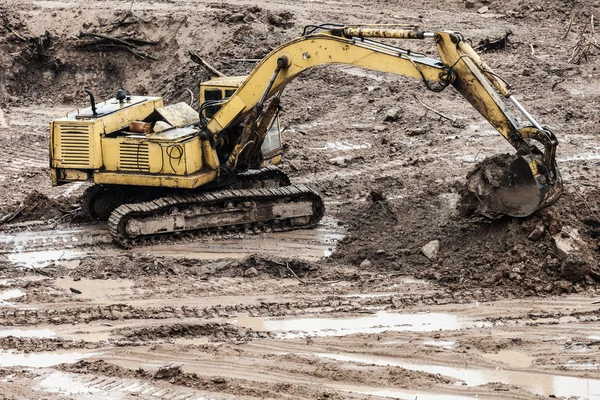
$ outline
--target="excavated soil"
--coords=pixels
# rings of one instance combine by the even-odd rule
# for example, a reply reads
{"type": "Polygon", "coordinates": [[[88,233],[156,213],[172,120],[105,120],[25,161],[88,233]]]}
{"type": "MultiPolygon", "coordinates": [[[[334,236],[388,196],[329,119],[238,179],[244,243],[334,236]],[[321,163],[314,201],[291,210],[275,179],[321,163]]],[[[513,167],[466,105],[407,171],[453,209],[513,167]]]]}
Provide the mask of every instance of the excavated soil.
{"type": "MultiPolygon", "coordinates": [[[[0,3],[0,249],[0,398],[263,399],[363,399],[392,398],[428,400],[567,398],[600,399],[600,313],[597,300],[600,287],[600,72],[597,66],[600,55],[590,25],[593,15],[596,33],[600,8],[594,0],[429,1],[417,3],[378,1],[298,1],[259,0],[251,2],[194,1],[25,1],[0,3]],[[48,167],[48,122],[89,103],[82,89],[89,86],[99,100],[111,97],[120,87],[133,94],[162,95],[167,103],[186,101],[197,107],[199,83],[210,75],[186,56],[192,50],[228,75],[247,75],[259,60],[280,44],[300,35],[304,26],[316,23],[412,24],[428,31],[451,29],[464,33],[495,71],[510,83],[518,100],[559,138],[558,163],[566,191],[557,203],[526,218],[486,218],[478,215],[464,189],[471,170],[480,166],[489,181],[502,180],[485,168],[492,156],[510,153],[510,145],[451,87],[440,93],[428,92],[420,81],[347,66],[327,66],[308,71],[286,87],[283,99],[284,168],[294,183],[308,184],[323,193],[327,214],[315,230],[214,237],[186,237],[125,249],[113,245],[106,224],[82,219],[77,204],[88,183],[52,187],[48,167]],[[95,35],[135,39],[134,51],[100,41],[95,35]]],[[[436,57],[433,41],[397,43],[436,57]]]]}

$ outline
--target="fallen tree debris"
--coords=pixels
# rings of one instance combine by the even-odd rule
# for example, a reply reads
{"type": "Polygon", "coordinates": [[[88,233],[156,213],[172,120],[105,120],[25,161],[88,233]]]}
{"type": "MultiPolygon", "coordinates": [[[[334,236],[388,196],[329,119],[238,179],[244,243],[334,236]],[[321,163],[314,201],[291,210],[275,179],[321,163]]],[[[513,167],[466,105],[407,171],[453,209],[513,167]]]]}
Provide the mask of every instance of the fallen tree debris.
{"type": "Polygon", "coordinates": [[[126,37],[122,38],[87,32],[79,32],[79,39],[93,38],[79,45],[78,48],[86,50],[107,51],[115,51],[124,50],[130,52],[136,57],[145,60],[149,59],[150,60],[157,61],[158,59],[147,53],[139,49],[139,46],[149,45],[153,46],[158,44],[159,42],[152,41],[136,38],[130,38],[126,37]]]}
{"type": "Polygon", "coordinates": [[[207,62],[202,58],[195,53],[191,51],[188,51],[188,57],[194,62],[202,66],[214,77],[221,77],[226,76],[216,68],[207,62]]]}
{"type": "Polygon", "coordinates": [[[589,31],[587,26],[584,28],[580,36],[576,45],[573,49],[573,51],[568,63],[579,64],[584,60],[587,61],[590,52],[593,48],[600,49],[600,47],[595,37],[594,17],[592,14],[589,31]]]}

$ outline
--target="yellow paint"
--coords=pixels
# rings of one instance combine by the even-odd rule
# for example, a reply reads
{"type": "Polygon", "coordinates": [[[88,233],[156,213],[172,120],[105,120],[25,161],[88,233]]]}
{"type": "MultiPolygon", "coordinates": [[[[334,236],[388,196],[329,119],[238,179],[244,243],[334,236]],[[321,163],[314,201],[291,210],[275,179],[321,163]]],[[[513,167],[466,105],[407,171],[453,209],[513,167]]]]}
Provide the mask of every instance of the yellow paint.
{"type": "Polygon", "coordinates": [[[196,188],[211,182],[217,177],[217,170],[202,170],[186,176],[177,176],[165,174],[150,174],[136,173],[100,172],[94,173],[94,182],[102,184],[107,184],[156,187],[163,187],[191,189],[196,188]]]}
{"type": "Polygon", "coordinates": [[[155,174],[170,174],[183,176],[195,173],[201,169],[203,157],[200,138],[196,136],[183,140],[164,141],[154,141],[147,137],[135,138],[123,136],[114,138],[103,138],[102,143],[104,166],[102,171],[113,172],[123,171],[136,173],[141,172],[155,174]]]}

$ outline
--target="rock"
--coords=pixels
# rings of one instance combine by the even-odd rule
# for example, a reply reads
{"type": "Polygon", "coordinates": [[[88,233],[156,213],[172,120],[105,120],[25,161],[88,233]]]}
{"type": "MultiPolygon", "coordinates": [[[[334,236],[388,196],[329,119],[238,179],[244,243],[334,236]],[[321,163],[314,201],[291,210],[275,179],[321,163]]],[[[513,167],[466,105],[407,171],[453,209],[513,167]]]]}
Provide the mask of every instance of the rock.
{"type": "Polygon", "coordinates": [[[366,269],[371,267],[372,265],[371,261],[368,259],[366,259],[362,261],[360,265],[360,268],[366,269]]]}
{"type": "Polygon", "coordinates": [[[438,255],[440,244],[439,240],[433,240],[426,244],[421,250],[422,253],[431,261],[436,261],[438,255]]]}
{"type": "Polygon", "coordinates": [[[256,17],[252,14],[248,13],[250,14],[246,14],[243,19],[244,22],[248,23],[252,22],[256,20],[256,17]]]}
{"type": "Polygon", "coordinates": [[[472,9],[475,8],[475,2],[471,0],[467,0],[465,3],[465,7],[468,9],[472,9]]]}
{"type": "Polygon", "coordinates": [[[244,14],[240,13],[235,13],[231,15],[230,14],[229,21],[233,23],[238,22],[240,22],[244,20],[244,14]]]}
{"type": "Polygon", "coordinates": [[[258,271],[253,266],[245,271],[244,272],[244,277],[250,277],[248,278],[257,277],[258,275],[258,271]]]}
{"type": "Polygon", "coordinates": [[[82,291],[79,290],[74,288],[70,288],[70,291],[75,294],[82,294],[82,291]]]}
{"type": "Polygon", "coordinates": [[[561,277],[572,282],[582,281],[587,275],[591,273],[592,267],[590,263],[583,259],[575,256],[569,255],[563,262],[561,268],[561,277]]]}
{"type": "Polygon", "coordinates": [[[156,372],[153,377],[155,379],[168,379],[177,375],[181,373],[183,364],[177,364],[171,363],[160,367],[156,372]]]}
{"type": "Polygon", "coordinates": [[[423,135],[429,132],[431,128],[429,125],[426,125],[422,127],[412,128],[407,128],[405,132],[407,136],[418,136],[423,135]]]}
{"type": "Polygon", "coordinates": [[[556,247],[557,255],[561,258],[566,258],[569,254],[587,249],[588,247],[587,243],[581,238],[577,229],[573,229],[569,227],[563,227],[561,231],[553,236],[554,242],[556,247]]]}
{"type": "Polygon", "coordinates": [[[488,12],[489,11],[489,7],[485,6],[480,8],[477,11],[478,13],[483,14],[488,12]]]}
{"type": "Polygon", "coordinates": [[[384,119],[384,121],[389,122],[397,121],[400,117],[401,115],[401,111],[397,108],[392,108],[388,110],[384,119]]]}
{"type": "Polygon", "coordinates": [[[543,235],[545,231],[545,228],[543,224],[538,224],[534,230],[532,231],[528,237],[528,239],[532,241],[536,241],[540,239],[543,235]]]}

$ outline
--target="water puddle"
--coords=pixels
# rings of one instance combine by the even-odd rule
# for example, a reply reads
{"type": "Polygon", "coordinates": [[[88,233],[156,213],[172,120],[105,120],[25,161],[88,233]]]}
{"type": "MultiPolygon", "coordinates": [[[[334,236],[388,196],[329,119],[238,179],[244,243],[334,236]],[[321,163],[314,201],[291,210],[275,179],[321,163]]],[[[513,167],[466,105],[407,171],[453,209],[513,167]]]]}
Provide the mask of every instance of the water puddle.
{"type": "Polygon", "coordinates": [[[315,150],[334,151],[347,151],[371,148],[371,144],[368,143],[354,144],[347,141],[334,141],[326,143],[323,147],[315,148],[315,150]]]}
{"type": "Polygon", "coordinates": [[[56,286],[70,292],[71,287],[78,290],[82,293],[74,295],[82,298],[91,299],[97,301],[101,301],[113,299],[116,297],[129,297],[133,292],[132,288],[134,284],[134,280],[124,279],[109,279],[105,280],[97,279],[82,279],[75,281],[71,278],[60,278],[56,280],[56,286]]]}
{"type": "Polygon", "coordinates": [[[456,343],[456,341],[452,341],[432,340],[427,340],[423,342],[424,345],[431,346],[439,347],[447,349],[449,349],[453,348],[456,343]]]}
{"type": "Polygon", "coordinates": [[[18,252],[18,251],[6,255],[9,261],[27,267],[35,267],[40,268],[51,264],[57,261],[70,260],[80,257],[84,254],[83,252],[70,250],[48,250],[46,251],[18,252]]]}
{"type": "Polygon", "coordinates": [[[378,388],[348,385],[336,384],[334,387],[336,390],[367,395],[392,398],[397,399],[407,399],[414,400],[412,399],[425,400],[478,400],[478,397],[470,397],[454,395],[438,394],[427,393],[425,392],[396,389],[384,388],[378,388]]]}
{"type": "Polygon", "coordinates": [[[504,350],[494,354],[483,354],[482,356],[487,359],[504,363],[514,368],[526,368],[530,367],[535,358],[519,352],[508,350],[504,350]]]}
{"type": "Polygon", "coordinates": [[[26,294],[25,292],[20,289],[12,289],[1,292],[0,293],[0,306],[9,307],[15,307],[14,303],[6,301],[7,300],[18,298],[26,294]]]}
{"type": "Polygon", "coordinates": [[[139,398],[174,399],[187,399],[206,400],[207,398],[190,389],[183,389],[170,387],[166,388],[148,383],[127,378],[111,377],[91,375],[79,375],[59,372],[57,371],[47,375],[36,385],[35,390],[51,393],[59,393],[70,397],[74,396],[79,399],[103,399],[114,400],[126,398],[139,398]]]}
{"type": "Polygon", "coordinates": [[[50,329],[6,329],[4,330],[0,330],[0,338],[11,336],[21,338],[51,338],[56,336],[54,331],[50,329]]]}
{"type": "Polygon", "coordinates": [[[10,289],[12,290],[7,290],[0,293],[0,301],[3,301],[20,297],[24,295],[26,293],[19,289],[10,289]]]}
{"type": "Polygon", "coordinates": [[[363,315],[354,317],[334,318],[311,318],[277,319],[244,316],[240,316],[231,322],[235,325],[260,331],[269,331],[277,333],[281,338],[297,338],[311,336],[342,336],[359,333],[371,334],[389,331],[403,331],[426,332],[444,330],[456,330],[465,328],[491,326],[489,322],[475,321],[461,316],[443,313],[424,313],[404,314],[381,311],[373,314],[363,315]]]}
{"type": "Polygon", "coordinates": [[[94,356],[100,353],[88,353],[72,352],[58,353],[54,352],[38,353],[17,353],[10,351],[0,350],[0,367],[11,367],[18,366],[36,368],[43,368],[65,363],[72,363],[82,359],[94,356]]]}
{"type": "Polygon", "coordinates": [[[460,380],[471,386],[478,386],[493,382],[500,382],[506,384],[518,386],[533,393],[545,396],[569,397],[576,396],[589,400],[600,400],[600,380],[565,376],[553,375],[532,372],[510,371],[498,369],[492,370],[467,369],[448,366],[417,364],[401,361],[396,358],[362,355],[352,355],[319,353],[314,355],[318,357],[332,359],[344,362],[355,362],[381,366],[395,366],[415,371],[419,371],[442,375],[460,380]]]}

